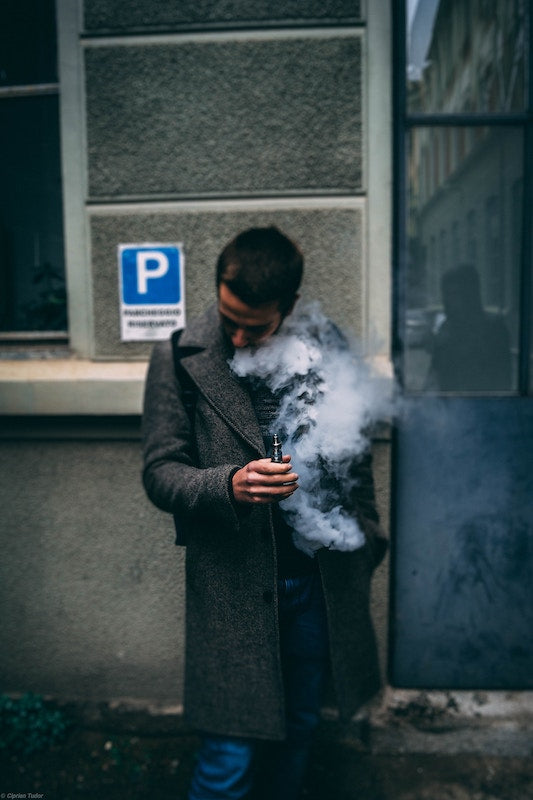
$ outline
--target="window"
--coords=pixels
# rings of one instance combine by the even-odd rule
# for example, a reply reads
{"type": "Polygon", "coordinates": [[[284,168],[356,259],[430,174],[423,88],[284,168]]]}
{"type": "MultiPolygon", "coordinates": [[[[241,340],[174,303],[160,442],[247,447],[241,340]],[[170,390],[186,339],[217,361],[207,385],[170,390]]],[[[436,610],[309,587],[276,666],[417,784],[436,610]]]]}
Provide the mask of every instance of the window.
{"type": "Polygon", "coordinates": [[[0,339],[16,338],[39,339],[44,332],[52,339],[66,338],[67,320],[63,242],[63,219],[59,121],[59,87],[57,69],[55,0],[4,0],[0,12],[0,339]]]}
{"type": "Polygon", "coordinates": [[[530,213],[533,189],[533,129],[530,4],[524,0],[495,0],[488,15],[479,0],[409,0],[395,5],[397,37],[395,55],[398,77],[395,98],[397,180],[396,185],[395,249],[398,263],[396,349],[401,380],[407,392],[494,393],[528,394],[531,389],[531,272],[532,250],[530,213]]]}

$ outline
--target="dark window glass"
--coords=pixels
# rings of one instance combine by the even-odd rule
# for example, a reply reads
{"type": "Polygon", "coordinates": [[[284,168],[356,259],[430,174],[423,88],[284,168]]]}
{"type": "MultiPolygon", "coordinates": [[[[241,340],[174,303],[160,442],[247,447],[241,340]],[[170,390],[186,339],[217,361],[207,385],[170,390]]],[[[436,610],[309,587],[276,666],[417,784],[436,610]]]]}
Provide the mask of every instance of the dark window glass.
{"type": "Polygon", "coordinates": [[[516,390],[520,295],[520,268],[522,232],[523,136],[520,128],[427,127],[412,128],[408,135],[408,254],[406,283],[405,346],[405,387],[411,391],[435,390],[446,392],[507,392],[516,390]],[[442,156],[444,140],[449,154],[445,160],[442,156]]]}
{"type": "Polygon", "coordinates": [[[4,0],[0,9],[0,331],[9,332],[32,331],[65,331],[67,327],[63,245],[62,202],[59,125],[59,98],[57,82],[55,12],[53,0],[38,2],[4,0]]]}
{"type": "Polygon", "coordinates": [[[0,87],[7,86],[57,82],[57,68],[54,0],[2,0],[0,7],[0,87]]]}
{"type": "Polygon", "coordinates": [[[62,201],[59,153],[58,96],[31,97],[4,99],[0,103],[0,259],[0,329],[17,331],[28,330],[66,330],[66,311],[63,258],[62,201]]]}
{"type": "Polygon", "coordinates": [[[409,0],[407,19],[407,59],[408,111],[413,112],[498,112],[521,111],[527,107],[528,75],[527,49],[528,17],[531,8],[528,0],[492,0],[486,3],[479,0],[409,0]]]}

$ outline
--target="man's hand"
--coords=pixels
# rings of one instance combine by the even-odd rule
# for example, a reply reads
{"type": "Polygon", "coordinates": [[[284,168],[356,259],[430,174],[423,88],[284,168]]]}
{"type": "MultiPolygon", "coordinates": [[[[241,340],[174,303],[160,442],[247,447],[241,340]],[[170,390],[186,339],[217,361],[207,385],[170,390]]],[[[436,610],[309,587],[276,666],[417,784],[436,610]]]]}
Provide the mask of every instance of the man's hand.
{"type": "Polygon", "coordinates": [[[298,475],[292,471],[292,466],[290,462],[290,455],[283,455],[283,463],[274,463],[268,458],[252,461],[235,473],[232,479],[232,485],[234,497],[237,502],[250,504],[278,502],[289,497],[298,487],[298,475]]]}

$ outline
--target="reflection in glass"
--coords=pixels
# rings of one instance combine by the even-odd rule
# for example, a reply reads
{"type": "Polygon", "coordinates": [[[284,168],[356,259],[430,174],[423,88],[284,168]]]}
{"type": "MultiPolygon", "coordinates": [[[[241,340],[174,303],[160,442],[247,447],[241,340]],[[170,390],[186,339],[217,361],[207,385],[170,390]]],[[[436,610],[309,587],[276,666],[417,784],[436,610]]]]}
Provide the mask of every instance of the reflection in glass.
{"type": "Polygon", "coordinates": [[[465,263],[444,272],[441,281],[441,292],[443,312],[443,320],[435,331],[431,347],[431,361],[426,383],[427,388],[447,392],[483,392],[508,391],[511,387],[511,365],[509,335],[503,315],[487,312],[482,305],[479,273],[473,265],[465,263]]]}
{"type": "Polygon", "coordinates": [[[520,128],[434,127],[412,128],[408,140],[408,262],[405,295],[405,387],[409,391],[476,392],[486,393],[516,391],[519,312],[519,284],[522,230],[521,214],[523,165],[523,136],[520,128]]]}
{"type": "Polygon", "coordinates": [[[407,59],[408,111],[413,112],[503,112],[524,110],[527,105],[527,36],[530,7],[529,0],[409,0],[407,6],[407,59]]]}

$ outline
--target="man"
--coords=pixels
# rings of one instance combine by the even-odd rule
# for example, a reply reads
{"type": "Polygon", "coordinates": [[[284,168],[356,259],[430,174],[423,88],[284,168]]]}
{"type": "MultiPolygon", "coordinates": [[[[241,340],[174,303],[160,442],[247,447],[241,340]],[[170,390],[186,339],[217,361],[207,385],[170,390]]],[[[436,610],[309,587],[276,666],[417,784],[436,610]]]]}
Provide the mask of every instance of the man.
{"type": "Polygon", "coordinates": [[[358,480],[350,508],[366,536],[366,546],[349,553],[321,549],[314,558],[296,549],[279,503],[298,491],[298,475],[286,454],[281,463],[272,463],[267,448],[278,399],[264,386],[238,379],[227,364],[237,347],[259,347],[277,333],[296,303],[303,270],[303,258],[298,248],[276,228],[253,228],[238,235],[221,253],[217,267],[218,304],[184,330],[177,343],[161,343],[154,348],[146,386],[144,421],[144,485],[155,505],[174,514],[179,542],[186,542],[186,638],[185,713],[203,737],[189,799],[246,797],[252,787],[252,760],[257,739],[278,742],[269,790],[272,800],[299,797],[313,732],[318,722],[325,680],[330,667],[341,714],[347,719],[379,686],[375,641],[368,608],[370,576],[386,549],[378,527],[369,457],[357,464],[358,480]]]}

